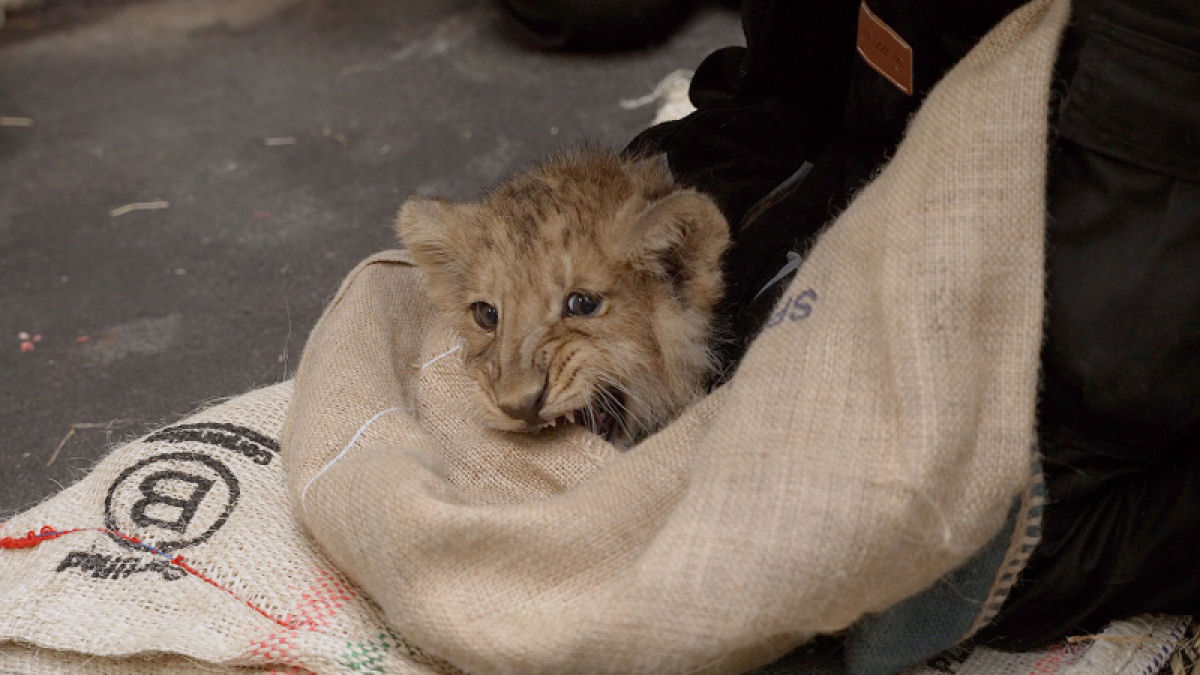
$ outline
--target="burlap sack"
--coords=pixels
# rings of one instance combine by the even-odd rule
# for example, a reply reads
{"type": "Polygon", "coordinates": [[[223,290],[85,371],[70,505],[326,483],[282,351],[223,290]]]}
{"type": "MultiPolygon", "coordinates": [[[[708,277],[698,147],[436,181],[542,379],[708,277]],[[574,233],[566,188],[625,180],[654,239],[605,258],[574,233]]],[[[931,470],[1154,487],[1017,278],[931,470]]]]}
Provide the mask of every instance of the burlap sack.
{"type": "Polygon", "coordinates": [[[984,648],[958,648],[941,655],[918,668],[911,669],[907,675],[959,675],[991,673],[1007,675],[1027,673],[1041,675],[1077,675],[1134,674],[1145,675],[1183,671],[1165,670],[1173,654],[1184,644],[1190,620],[1187,616],[1145,615],[1109,624],[1099,635],[1075,636],[1074,641],[1065,641],[1041,650],[1024,653],[1001,652],[984,648]]]}
{"type": "MultiPolygon", "coordinates": [[[[378,609],[312,548],[289,511],[274,443],[292,387],[286,383],[247,394],[117,448],[78,484],[0,526],[0,673],[174,674],[227,672],[370,673],[452,672],[454,668],[429,657],[382,621],[378,609]],[[169,555],[123,544],[135,536],[169,555]],[[160,474],[164,471],[181,473],[174,488],[160,474]],[[182,511],[194,498],[196,509],[186,518],[182,511]],[[237,498],[230,502],[230,485],[236,485],[237,498]],[[182,533],[163,524],[182,525],[182,533]]],[[[1155,673],[1181,643],[1187,618],[1144,617],[1114,624],[1096,638],[1025,655],[958,649],[943,654],[914,674],[1005,675],[1013,673],[1155,673]]],[[[796,673],[785,664],[777,664],[771,673],[796,673]]]]}
{"type": "Polygon", "coordinates": [[[78,483],[0,526],[0,673],[164,673],[286,670],[296,673],[428,673],[447,669],[429,659],[383,622],[379,611],[312,546],[289,511],[277,440],[292,388],[288,382],[238,397],[114,450],[78,483]]]}
{"type": "Polygon", "coordinates": [[[512,435],[482,430],[472,414],[455,336],[438,330],[419,275],[399,254],[384,254],[359,267],[324,314],[305,351],[283,435],[285,469],[295,510],[330,557],[381,604],[390,622],[429,652],[471,672],[732,672],[771,660],[816,633],[837,631],[926,587],[968,558],[994,535],[1029,477],[1042,314],[1044,185],[1049,78],[1068,2],[1036,0],[1004,20],[931,92],[891,162],[818,242],[732,380],[649,440],[624,455],[577,428],[542,436],[512,435]]]}

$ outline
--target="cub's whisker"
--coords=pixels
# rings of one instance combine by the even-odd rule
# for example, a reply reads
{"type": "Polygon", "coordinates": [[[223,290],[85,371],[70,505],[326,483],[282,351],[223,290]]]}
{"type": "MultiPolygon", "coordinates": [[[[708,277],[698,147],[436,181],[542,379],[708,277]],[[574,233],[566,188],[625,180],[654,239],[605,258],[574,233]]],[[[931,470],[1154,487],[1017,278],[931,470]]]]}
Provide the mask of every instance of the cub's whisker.
{"type": "Polygon", "coordinates": [[[613,418],[620,427],[624,436],[629,437],[632,435],[628,423],[630,415],[628,409],[610,392],[605,389],[599,389],[600,395],[596,402],[613,418]]]}
{"type": "MultiPolygon", "coordinates": [[[[640,414],[634,414],[630,407],[619,400],[614,401],[623,412],[622,418],[637,426],[639,432],[650,432],[659,426],[662,421],[659,416],[652,413],[657,407],[648,405],[642,398],[638,396],[608,373],[600,372],[598,378],[606,383],[612,389],[616,390],[624,397],[637,403],[640,414]]],[[[629,431],[628,425],[625,431],[629,431]]]]}

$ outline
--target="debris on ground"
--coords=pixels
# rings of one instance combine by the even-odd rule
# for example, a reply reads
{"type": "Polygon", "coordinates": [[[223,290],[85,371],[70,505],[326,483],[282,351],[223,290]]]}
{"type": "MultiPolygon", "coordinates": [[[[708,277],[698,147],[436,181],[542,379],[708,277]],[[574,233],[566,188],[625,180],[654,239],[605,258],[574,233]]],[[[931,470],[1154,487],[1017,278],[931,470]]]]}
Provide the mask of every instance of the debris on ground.
{"type": "Polygon", "coordinates": [[[58,457],[61,451],[71,439],[75,436],[78,431],[103,429],[107,432],[132,425],[140,421],[137,419],[115,419],[107,422],[93,423],[73,423],[68,431],[56,447],[45,465],[50,466],[54,464],[58,457]]]}
{"type": "Polygon", "coordinates": [[[654,103],[660,104],[652,124],[658,124],[663,122],[682,118],[695,110],[688,96],[689,87],[693,73],[688,70],[680,69],[670,73],[647,95],[632,99],[621,100],[617,103],[623,110],[633,110],[654,103]]]}
{"type": "Polygon", "coordinates": [[[26,353],[34,351],[36,344],[42,341],[43,337],[41,333],[31,334],[26,331],[19,331],[16,338],[20,341],[20,350],[22,353],[26,353]]]}
{"type": "Polygon", "coordinates": [[[346,145],[348,141],[345,135],[332,129],[330,126],[324,126],[322,130],[323,136],[332,138],[342,145],[346,145]]]}
{"type": "Polygon", "coordinates": [[[156,210],[169,208],[169,202],[161,200],[154,201],[129,203],[110,210],[110,217],[118,217],[134,211],[149,210],[156,210]]]}

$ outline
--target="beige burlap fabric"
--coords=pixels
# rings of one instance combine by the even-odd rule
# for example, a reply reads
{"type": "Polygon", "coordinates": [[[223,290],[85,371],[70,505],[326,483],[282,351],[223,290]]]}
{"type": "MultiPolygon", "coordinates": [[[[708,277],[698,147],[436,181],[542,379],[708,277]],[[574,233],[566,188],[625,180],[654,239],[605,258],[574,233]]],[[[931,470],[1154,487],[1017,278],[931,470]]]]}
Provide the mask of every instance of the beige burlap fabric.
{"type": "Polygon", "coordinates": [[[1039,650],[1022,653],[1003,652],[984,648],[957,647],[929,660],[926,664],[908,670],[905,675],[1014,675],[1018,674],[1057,675],[1144,675],[1178,671],[1165,669],[1173,656],[1186,641],[1190,620],[1187,616],[1144,615],[1110,623],[1101,633],[1055,644],[1039,650]]]}
{"type": "MultiPolygon", "coordinates": [[[[0,525],[0,673],[130,675],[202,673],[448,673],[454,669],[429,657],[383,621],[377,608],[341,576],[304,536],[290,511],[274,444],[293,388],[285,383],[244,395],[116,448],[76,485],[0,525]],[[171,549],[166,555],[120,543],[110,531],[171,549]],[[230,485],[237,485],[237,498],[231,500],[230,485]],[[196,507],[183,515],[188,502],[196,507]]],[[[1178,617],[1144,617],[1111,625],[1099,638],[1027,654],[956,650],[934,660],[915,674],[1001,675],[1014,672],[1065,673],[1155,673],[1181,642],[1188,621],[1178,617]]]]}
{"type": "Polygon", "coordinates": [[[1068,3],[1037,0],[1005,19],[931,92],[892,161],[819,240],[730,384],[710,395],[666,429],[624,455],[579,430],[537,437],[484,431],[472,415],[455,336],[440,331],[422,294],[421,274],[392,253],[362,264],[325,313],[306,347],[283,437],[290,495],[307,528],[332,559],[379,602],[391,623],[425,649],[467,670],[482,672],[652,672],[733,671],[770,660],[816,633],[838,630],[931,584],[993,537],[1029,477],[1043,305],[1043,202],[1049,79],[1068,3]]]}
{"type": "Polygon", "coordinates": [[[444,670],[385,624],[378,609],[315,549],[289,511],[277,441],[293,386],[288,382],[237,397],[114,450],[77,484],[0,525],[0,673],[165,673],[210,672],[427,673],[444,670]]]}

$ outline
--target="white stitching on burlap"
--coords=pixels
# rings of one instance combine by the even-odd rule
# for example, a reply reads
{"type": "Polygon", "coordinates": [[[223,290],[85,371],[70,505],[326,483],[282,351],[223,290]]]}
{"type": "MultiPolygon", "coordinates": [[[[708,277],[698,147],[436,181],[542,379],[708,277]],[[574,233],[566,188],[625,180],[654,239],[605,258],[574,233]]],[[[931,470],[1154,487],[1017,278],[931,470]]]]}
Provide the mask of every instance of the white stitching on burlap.
{"type": "MultiPolygon", "coordinates": [[[[306,499],[309,488],[330,468],[344,457],[348,452],[354,446],[369,427],[386,414],[404,409],[400,406],[395,406],[380,411],[375,414],[362,425],[338,454],[326,464],[311,478],[307,481],[302,490],[300,502],[302,508],[307,516],[307,504],[306,499]]],[[[460,341],[457,345],[435,356],[421,365],[418,369],[423,370],[444,358],[460,350],[464,343],[460,341]]]]}

